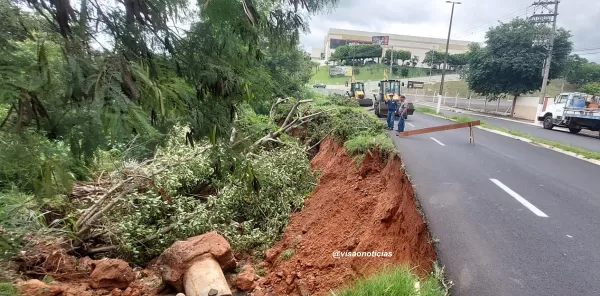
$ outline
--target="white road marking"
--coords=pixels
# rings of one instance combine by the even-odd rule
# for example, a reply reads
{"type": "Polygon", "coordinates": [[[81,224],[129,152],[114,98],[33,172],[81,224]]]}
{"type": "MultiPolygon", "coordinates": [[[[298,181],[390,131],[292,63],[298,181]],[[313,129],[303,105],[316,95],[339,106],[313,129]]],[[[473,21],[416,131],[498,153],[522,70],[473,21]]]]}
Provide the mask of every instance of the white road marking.
{"type": "Polygon", "coordinates": [[[498,180],[496,179],[490,179],[490,181],[491,181],[510,195],[535,214],[540,217],[548,217],[545,213],[540,210],[517,193],[515,192],[511,189],[498,180]]]}
{"type": "Polygon", "coordinates": [[[566,235],[567,237],[572,238],[572,236],[570,235],[566,235]]]}
{"type": "Polygon", "coordinates": [[[406,124],[410,125],[408,126],[415,127],[413,124],[409,123],[406,124]]]}
{"type": "Polygon", "coordinates": [[[434,137],[430,137],[431,139],[437,143],[442,146],[447,146],[435,138],[434,137]]]}

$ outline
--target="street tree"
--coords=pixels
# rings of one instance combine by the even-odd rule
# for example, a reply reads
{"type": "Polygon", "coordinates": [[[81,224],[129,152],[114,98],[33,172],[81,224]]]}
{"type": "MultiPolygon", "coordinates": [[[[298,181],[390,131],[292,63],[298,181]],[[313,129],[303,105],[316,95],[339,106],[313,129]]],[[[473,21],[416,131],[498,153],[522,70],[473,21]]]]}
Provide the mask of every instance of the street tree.
{"type": "MultiPolygon", "coordinates": [[[[541,89],[543,64],[547,55],[547,50],[544,45],[534,43],[534,37],[548,29],[517,18],[510,22],[491,28],[486,34],[486,47],[482,48],[478,45],[472,45],[467,56],[469,60],[468,68],[467,81],[471,90],[485,95],[492,99],[507,95],[517,96],[521,94],[532,92],[541,89]]],[[[561,28],[557,30],[554,46],[553,57],[549,78],[553,79],[559,77],[564,70],[568,56],[572,49],[571,36],[569,32],[561,28]]]]}
{"type": "Polygon", "coordinates": [[[410,60],[410,65],[411,63],[412,67],[416,67],[416,66],[419,62],[420,59],[419,56],[414,55],[410,60]]]}
{"type": "Polygon", "coordinates": [[[360,44],[356,45],[345,45],[339,46],[331,56],[330,60],[335,61],[346,61],[356,59],[363,60],[369,58],[377,58],[381,57],[383,51],[382,47],[378,45],[364,44],[360,44]]]}
{"type": "Polygon", "coordinates": [[[564,76],[566,80],[570,83],[581,86],[589,83],[596,82],[600,82],[600,65],[587,61],[587,60],[576,55],[573,55],[568,58],[567,64],[564,76]]]}
{"type": "Polygon", "coordinates": [[[581,91],[588,94],[595,95],[600,95],[600,82],[591,82],[584,85],[580,88],[580,92],[581,91]]]}
{"type": "Polygon", "coordinates": [[[427,52],[422,62],[430,67],[439,68],[440,68],[444,61],[445,54],[444,53],[433,50],[427,52]]]}

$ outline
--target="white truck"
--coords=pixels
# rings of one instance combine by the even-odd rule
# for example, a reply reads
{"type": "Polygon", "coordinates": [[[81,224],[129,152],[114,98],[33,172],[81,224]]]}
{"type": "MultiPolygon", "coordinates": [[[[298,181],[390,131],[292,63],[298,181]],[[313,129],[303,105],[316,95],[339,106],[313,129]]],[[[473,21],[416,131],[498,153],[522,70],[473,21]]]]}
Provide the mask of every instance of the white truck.
{"type": "Polygon", "coordinates": [[[593,131],[600,131],[600,110],[598,106],[598,97],[594,96],[592,100],[588,100],[588,95],[583,93],[562,93],[554,99],[554,104],[550,104],[537,116],[538,120],[543,122],[543,128],[551,130],[554,126],[568,128],[571,133],[577,134],[583,129],[587,129],[593,131]]]}

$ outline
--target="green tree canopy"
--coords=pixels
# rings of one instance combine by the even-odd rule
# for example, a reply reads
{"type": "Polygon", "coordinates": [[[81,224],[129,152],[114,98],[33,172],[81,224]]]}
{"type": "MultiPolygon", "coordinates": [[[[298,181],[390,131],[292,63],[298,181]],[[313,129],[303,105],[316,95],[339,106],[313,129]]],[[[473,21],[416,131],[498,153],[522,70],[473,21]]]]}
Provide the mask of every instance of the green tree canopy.
{"type": "Polygon", "coordinates": [[[385,53],[385,58],[389,60],[391,56],[392,51],[393,51],[394,55],[393,56],[394,60],[393,62],[397,63],[397,61],[401,61],[402,63],[400,64],[404,64],[404,61],[407,61],[411,59],[412,52],[404,50],[387,50],[385,53]]]}
{"type": "MultiPolygon", "coordinates": [[[[542,83],[542,72],[547,50],[543,45],[534,43],[534,37],[547,31],[546,27],[537,26],[521,19],[516,19],[510,22],[491,28],[486,35],[486,47],[482,48],[477,45],[472,45],[468,55],[469,61],[467,79],[470,89],[476,92],[495,98],[504,94],[517,95],[539,90],[542,83]]],[[[564,70],[568,56],[572,49],[571,36],[569,32],[561,28],[557,30],[555,41],[553,58],[549,78],[553,79],[558,77],[564,70]]]]}
{"type": "Polygon", "coordinates": [[[570,83],[578,85],[583,85],[594,82],[600,82],[600,65],[590,62],[586,59],[582,58],[576,55],[569,56],[566,64],[564,76],[566,80],[570,83]]]}
{"type": "Polygon", "coordinates": [[[347,45],[339,46],[331,56],[331,60],[337,61],[341,61],[355,59],[378,58],[382,56],[382,47],[378,45],[362,44],[356,45],[347,45]]]}
{"type": "Polygon", "coordinates": [[[430,67],[434,65],[438,65],[438,66],[444,63],[444,60],[445,54],[441,52],[433,50],[427,52],[422,62],[430,67]]]}

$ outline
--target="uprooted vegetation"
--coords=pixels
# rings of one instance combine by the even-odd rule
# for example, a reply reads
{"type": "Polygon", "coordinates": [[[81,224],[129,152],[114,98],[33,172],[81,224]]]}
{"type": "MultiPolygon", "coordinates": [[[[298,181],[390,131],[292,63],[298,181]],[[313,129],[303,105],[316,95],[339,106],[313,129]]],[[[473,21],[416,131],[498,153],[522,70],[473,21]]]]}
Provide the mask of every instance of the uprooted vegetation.
{"type": "MultiPolygon", "coordinates": [[[[313,101],[288,99],[275,102],[272,114],[258,115],[249,107],[238,108],[236,123],[230,137],[218,137],[214,131],[207,138],[190,143],[186,135],[190,130],[179,125],[173,128],[151,158],[137,160],[126,158],[109,166],[117,169],[94,172],[94,181],[75,183],[70,194],[58,195],[48,200],[37,200],[35,195],[13,192],[3,193],[0,214],[4,214],[2,238],[11,244],[13,252],[22,248],[28,252],[15,257],[21,271],[35,278],[45,275],[58,279],[72,279],[74,273],[80,272],[75,262],[71,268],[40,264],[60,248],[58,259],[84,256],[122,258],[143,267],[176,241],[215,230],[225,236],[237,254],[260,254],[282,236],[291,216],[303,208],[307,197],[314,190],[323,167],[311,166],[310,160],[318,151],[335,144],[346,153],[348,158],[369,156],[367,163],[363,163],[360,170],[348,170],[348,174],[363,174],[363,195],[378,199],[380,190],[394,190],[385,186],[376,189],[385,160],[394,156],[394,147],[379,120],[352,102],[339,96],[315,96],[313,101]],[[53,252],[40,251],[39,246],[52,241],[53,252]],[[16,232],[23,234],[21,243],[8,237],[16,232]]],[[[419,227],[419,243],[410,247],[423,253],[404,253],[391,262],[402,262],[420,266],[419,273],[425,274],[435,256],[428,242],[427,231],[415,206],[410,183],[395,193],[408,198],[401,211],[410,211],[419,227]]],[[[301,254],[298,249],[303,243],[297,240],[281,253],[280,259],[292,264],[301,254]]],[[[327,283],[333,287],[347,282],[347,276],[327,283]]],[[[364,244],[383,234],[375,232],[364,238],[364,244]]],[[[332,189],[331,194],[344,194],[344,186],[332,189]]],[[[332,160],[347,163],[340,155],[328,155],[332,160]]],[[[397,157],[392,168],[401,171],[401,165],[397,157]]],[[[390,204],[389,215],[394,216],[398,208],[390,204]]],[[[369,265],[369,272],[380,266],[380,262],[369,265]]],[[[119,159],[120,153],[114,152],[111,159],[119,159]]],[[[320,215],[314,212],[305,212],[305,216],[320,215]]],[[[398,224],[402,229],[414,224],[398,224]]],[[[340,175],[341,184],[346,184],[345,177],[340,175]]],[[[353,277],[362,273],[347,273],[353,277]]],[[[323,292],[323,286],[313,289],[323,292]]]]}

